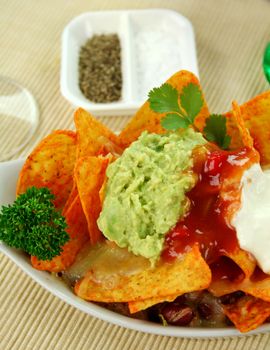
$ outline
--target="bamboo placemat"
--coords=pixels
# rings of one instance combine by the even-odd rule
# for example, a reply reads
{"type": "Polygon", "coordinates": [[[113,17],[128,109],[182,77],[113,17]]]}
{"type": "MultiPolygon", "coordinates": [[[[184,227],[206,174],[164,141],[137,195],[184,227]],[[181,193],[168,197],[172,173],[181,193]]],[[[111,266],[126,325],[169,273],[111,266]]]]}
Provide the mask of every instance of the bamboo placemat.
{"type": "MultiPolygon", "coordinates": [[[[72,126],[72,106],[60,95],[59,84],[60,60],[60,39],[63,28],[73,17],[85,11],[133,8],[169,8],[180,12],[192,21],[196,33],[197,49],[201,81],[211,112],[223,112],[228,110],[233,99],[241,103],[269,88],[264,78],[261,65],[264,47],[270,39],[270,2],[266,0],[174,0],[138,0],[134,2],[126,0],[103,1],[41,0],[37,1],[31,0],[0,0],[0,74],[18,80],[32,92],[38,101],[40,112],[40,122],[38,130],[27,147],[13,158],[27,155],[36,143],[53,129],[68,128],[72,126]]],[[[231,349],[260,350],[270,348],[270,338],[268,334],[238,338],[195,340],[174,338],[151,335],[129,330],[115,326],[89,316],[67,305],[36,284],[7,258],[0,254],[0,350],[17,349],[26,350],[87,349],[92,350],[105,349],[122,349],[151,350],[155,349],[220,350],[231,349]]],[[[114,130],[120,130],[129,117],[103,117],[103,121],[114,130]]]]}

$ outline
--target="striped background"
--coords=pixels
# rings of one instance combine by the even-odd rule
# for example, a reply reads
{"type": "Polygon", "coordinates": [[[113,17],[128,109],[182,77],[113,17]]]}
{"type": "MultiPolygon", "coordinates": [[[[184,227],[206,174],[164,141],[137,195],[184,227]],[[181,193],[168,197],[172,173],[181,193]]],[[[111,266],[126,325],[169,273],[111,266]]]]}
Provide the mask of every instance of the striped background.
{"type": "MultiPolygon", "coordinates": [[[[201,81],[211,112],[224,112],[230,108],[230,103],[234,99],[241,103],[268,88],[263,75],[261,62],[264,48],[270,37],[270,1],[264,0],[146,0],[129,1],[121,0],[93,0],[89,1],[77,0],[8,0],[0,0],[0,75],[8,76],[19,81],[33,93],[39,105],[40,113],[40,123],[37,131],[27,146],[13,158],[27,155],[36,143],[53,129],[72,127],[72,109],[68,102],[63,99],[59,92],[60,40],[62,29],[71,18],[85,11],[127,8],[170,8],[180,12],[192,21],[195,29],[201,81]]],[[[0,350],[87,349],[93,350],[104,349],[126,349],[151,350],[155,349],[220,350],[234,349],[255,350],[270,349],[270,335],[250,336],[239,338],[212,340],[198,340],[180,339],[150,335],[124,329],[93,318],[74,309],[42,289],[4,256],[0,254],[0,350]]],[[[101,120],[114,130],[121,129],[129,117],[105,117],[101,120]]],[[[12,132],[11,138],[19,138],[21,134],[12,132]]],[[[0,138],[4,132],[0,127],[0,138]]]]}

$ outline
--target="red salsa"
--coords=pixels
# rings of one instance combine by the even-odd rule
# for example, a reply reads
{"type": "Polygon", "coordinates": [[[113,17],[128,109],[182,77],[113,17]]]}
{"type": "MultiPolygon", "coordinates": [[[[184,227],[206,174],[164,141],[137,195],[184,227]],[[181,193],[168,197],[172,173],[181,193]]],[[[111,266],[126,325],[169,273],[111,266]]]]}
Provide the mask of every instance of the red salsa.
{"type": "Polygon", "coordinates": [[[181,254],[189,250],[195,243],[199,244],[202,255],[209,265],[217,261],[219,257],[231,252],[238,247],[238,243],[235,230],[230,224],[230,218],[240,206],[240,183],[243,172],[253,163],[259,161],[257,152],[250,149],[245,148],[235,151],[230,151],[215,150],[207,152],[203,160],[196,160],[196,154],[194,154],[194,170],[198,175],[198,181],[196,185],[187,195],[190,201],[190,210],[187,216],[176,225],[166,236],[164,249],[161,257],[167,261],[171,261],[181,254]]]}

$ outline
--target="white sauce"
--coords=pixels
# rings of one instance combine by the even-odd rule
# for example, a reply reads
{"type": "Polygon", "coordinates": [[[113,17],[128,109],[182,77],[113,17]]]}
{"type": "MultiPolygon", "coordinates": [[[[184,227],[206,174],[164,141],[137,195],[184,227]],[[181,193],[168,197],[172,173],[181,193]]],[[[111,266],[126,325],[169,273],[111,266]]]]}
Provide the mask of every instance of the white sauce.
{"type": "Polygon", "coordinates": [[[270,273],[270,172],[263,172],[259,164],[255,164],[245,171],[241,181],[242,190],[241,197],[241,207],[237,213],[233,217],[231,224],[235,227],[240,247],[249,252],[254,256],[262,270],[266,273],[270,273]]]}

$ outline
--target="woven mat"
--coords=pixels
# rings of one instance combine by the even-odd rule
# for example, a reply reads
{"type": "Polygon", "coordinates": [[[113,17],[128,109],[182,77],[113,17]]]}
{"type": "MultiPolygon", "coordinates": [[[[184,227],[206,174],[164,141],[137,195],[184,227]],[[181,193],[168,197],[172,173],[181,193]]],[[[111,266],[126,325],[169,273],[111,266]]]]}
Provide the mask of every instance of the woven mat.
{"type": "MultiPolygon", "coordinates": [[[[36,143],[53,129],[68,128],[72,125],[72,109],[68,102],[64,100],[59,91],[60,51],[60,39],[63,28],[70,19],[85,11],[130,8],[147,8],[160,7],[173,9],[188,17],[194,24],[197,42],[197,49],[201,81],[211,112],[222,112],[228,110],[233,99],[240,103],[269,88],[263,76],[261,64],[264,47],[270,39],[270,2],[265,0],[196,0],[155,0],[136,0],[136,7],[131,1],[119,0],[88,1],[56,0],[8,0],[0,0],[0,74],[16,79],[32,91],[38,102],[41,115],[38,131],[25,149],[14,157],[27,155],[36,143]]],[[[45,350],[82,349],[94,350],[103,349],[134,349],[138,350],[157,349],[208,349],[222,350],[229,349],[270,349],[270,334],[238,338],[195,340],[174,338],[151,335],[129,330],[109,324],[89,316],[67,305],[36,284],[7,258],[0,254],[0,350],[31,349],[45,350]]],[[[114,130],[120,130],[129,117],[103,117],[103,121],[114,130]]]]}

